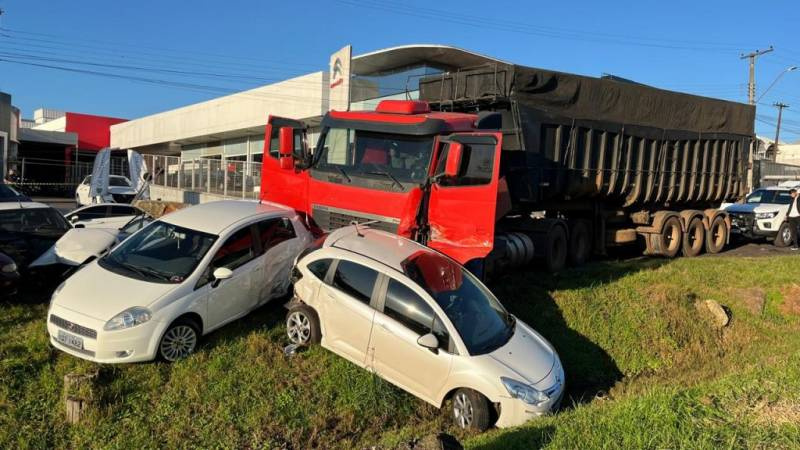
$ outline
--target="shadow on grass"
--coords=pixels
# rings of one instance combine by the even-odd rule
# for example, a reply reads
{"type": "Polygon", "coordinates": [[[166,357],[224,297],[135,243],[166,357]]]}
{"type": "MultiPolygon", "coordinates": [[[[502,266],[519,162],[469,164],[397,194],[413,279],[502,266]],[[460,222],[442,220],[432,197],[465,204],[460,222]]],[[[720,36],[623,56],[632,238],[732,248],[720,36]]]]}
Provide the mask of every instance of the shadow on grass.
{"type": "Polygon", "coordinates": [[[501,434],[496,434],[489,442],[477,445],[473,448],[480,450],[501,449],[535,449],[542,448],[550,442],[555,432],[555,427],[549,426],[526,427],[504,432],[501,434]]]}
{"type": "Polygon", "coordinates": [[[567,270],[558,274],[550,274],[542,272],[521,271],[501,277],[492,283],[492,289],[509,311],[543,335],[555,348],[564,367],[567,387],[562,407],[568,408],[577,403],[589,402],[598,395],[606,392],[624,377],[613,359],[605,349],[569,326],[551,292],[559,290],[571,290],[600,287],[630,274],[643,270],[654,270],[669,261],[664,259],[640,258],[631,260],[594,262],[580,268],[567,270]]]}

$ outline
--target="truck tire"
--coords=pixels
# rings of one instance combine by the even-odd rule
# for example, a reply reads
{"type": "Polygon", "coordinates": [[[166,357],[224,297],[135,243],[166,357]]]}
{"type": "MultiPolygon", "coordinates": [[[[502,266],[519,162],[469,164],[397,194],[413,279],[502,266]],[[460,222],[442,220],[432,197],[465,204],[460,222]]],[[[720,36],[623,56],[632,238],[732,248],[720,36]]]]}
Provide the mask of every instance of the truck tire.
{"type": "Polygon", "coordinates": [[[774,245],[781,248],[786,247],[791,243],[791,232],[789,223],[785,221],[781,225],[778,230],[778,232],[773,242],[774,245]]]}
{"type": "Polygon", "coordinates": [[[706,234],[706,252],[712,254],[716,254],[721,252],[727,242],[728,234],[728,229],[723,216],[718,214],[712,221],[708,231],[706,234]]]}
{"type": "Polygon", "coordinates": [[[688,257],[694,257],[699,255],[702,251],[705,245],[705,230],[704,225],[700,217],[694,217],[689,223],[683,236],[682,245],[682,255],[688,257]]]}
{"type": "Polygon", "coordinates": [[[660,234],[656,237],[659,243],[660,254],[668,258],[673,258],[677,256],[681,249],[682,245],[682,229],[679,218],[675,216],[673,216],[664,221],[660,234]]]}
{"type": "Polygon", "coordinates": [[[557,272],[563,269],[566,265],[568,250],[568,242],[566,232],[564,226],[556,225],[551,227],[547,234],[545,246],[545,263],[546,267],[549,272],[557,272]]]}
{"type": "Polygon", "coordinates": [[[591,247],[591,236],[588,223],[584,220],[578,220],[573,225],[570,233],[569,244],[569,260],[571,265],[575,266],[579,266],[585,263],[589,259],[591,247]]]}

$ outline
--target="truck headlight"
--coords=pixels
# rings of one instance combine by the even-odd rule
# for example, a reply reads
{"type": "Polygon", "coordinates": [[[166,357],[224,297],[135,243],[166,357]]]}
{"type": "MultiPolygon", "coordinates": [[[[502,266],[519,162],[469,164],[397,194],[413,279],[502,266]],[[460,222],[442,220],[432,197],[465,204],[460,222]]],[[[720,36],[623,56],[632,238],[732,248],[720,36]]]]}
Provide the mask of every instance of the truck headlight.
{"type": "Polygon", "coordinates": [[[104,326],[104,330],[111,331],[130,328],[144,323],[150,320],[152,315],[148,309],[141,307],[132,307],[118,314],[108,321],[104,326]]]}
{"type": "Polygon", "coordinates": [[[529,385],[506,377],[501,377],[501,381],[507,390],[511,397],[522,400],[526,403],[536,406],[550,399],[545,393],[535,389],[529,385]]]}
{"type": "Polygon", "coordinates": [[[756,219],[771,219],[777,216],[778,212],[777,211],[773,211],[773,212],[760,213],[756,213],[755,215],[756,219]]]}

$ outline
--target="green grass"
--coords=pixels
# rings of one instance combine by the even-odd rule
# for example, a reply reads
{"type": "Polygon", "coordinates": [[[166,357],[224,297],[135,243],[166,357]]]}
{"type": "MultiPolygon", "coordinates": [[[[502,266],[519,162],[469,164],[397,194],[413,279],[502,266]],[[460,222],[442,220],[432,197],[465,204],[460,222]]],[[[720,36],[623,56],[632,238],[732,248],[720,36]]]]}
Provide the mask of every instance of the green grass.
{"type": "Polygon", "coordinates": [[[0,448],[105,447],[342,448],[407,447],[421,438],[444,431],[473,448],[742,448],[791,448],[800,446],[800,320],[784,303],[800,300],[791,286],[800,283],[800,261],[788,256],[767,258],[642,259],[619,262],[599,262],[553,276],[538,272],[514,273],[494,282],[492,288],[511,311],[545,335],[559,351],[567,374],[568,392],[563,411],[513,429],[495,430],[482,434],[463,433],[450,426],[449,416],[318,347],[286,359],[281,350],[285,344],[282,307],[273,304],[205,338],[197,355],[172,365],[158,363],[117,366],[97,366],[55,351],[48,344],[45,328],[46,304],[0,301],[0,448]],[[69,372],[90,372],[100,368],[96,405],[82,425],[70,426],[65,422],[62,394],[62,377],[69,372]],[[732,324],[718,331],[695,306],[695,301],[714,298],[732,311],[732,324]],[[763,308],[754,307],[754,300],[763,299],[763,308]]]}

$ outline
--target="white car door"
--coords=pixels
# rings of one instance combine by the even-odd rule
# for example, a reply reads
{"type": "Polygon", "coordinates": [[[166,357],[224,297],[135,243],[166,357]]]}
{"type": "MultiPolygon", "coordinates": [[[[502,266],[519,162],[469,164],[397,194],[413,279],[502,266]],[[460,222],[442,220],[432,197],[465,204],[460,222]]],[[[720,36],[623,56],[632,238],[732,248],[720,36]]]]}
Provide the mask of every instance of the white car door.
{"type": "Polygon", "coordinates": [[[209,330],[213,329],[244,315],[250,310],[253,294],[253,281],[254,273],[259,265],[255,243],[255,238],[252,225],[248,224],[239,229],[229,236],[217,251],[206,269],[203,282],[209,282],[212,287],[208,297],[207,312],[207,326],[209,330]],[[225,266],[233,272],[232,276],[225,280],[213,280],[213,270],[225,266]]]}
{"type": "Polygon", "coordinates": [[[260,265],[261,269],[254,278],[254,287],[256,294],[253,307],[257,306],[275,297],[283,295],[288,292],[293,261],[308,241],[306,237],[307,233],[303,234],[302,238],[298,235],[291,220],[285,216],[263,220],[256,224],[262,253],[260,265]]]}
{"type": "Polygon", "coordinates": [[[320,287],[318,300],[319,316],[322,322],[323,336],[323,345],[338,354],[361,366],[368,366],[366,355],[376,310],[370,305],[378,276],[376,271],[360,264],[345,260],[338,260],[330,285],[324,284],[320,287]]]}
{"type": "Polygon", "coordinates": [[[104,205],[89,206],[78,209],[66,215],[67,220],[75,226],[80,225],[87,228],[103,227],[104,221],[108,215],[108,205],[102,204],[104,205]]]}

